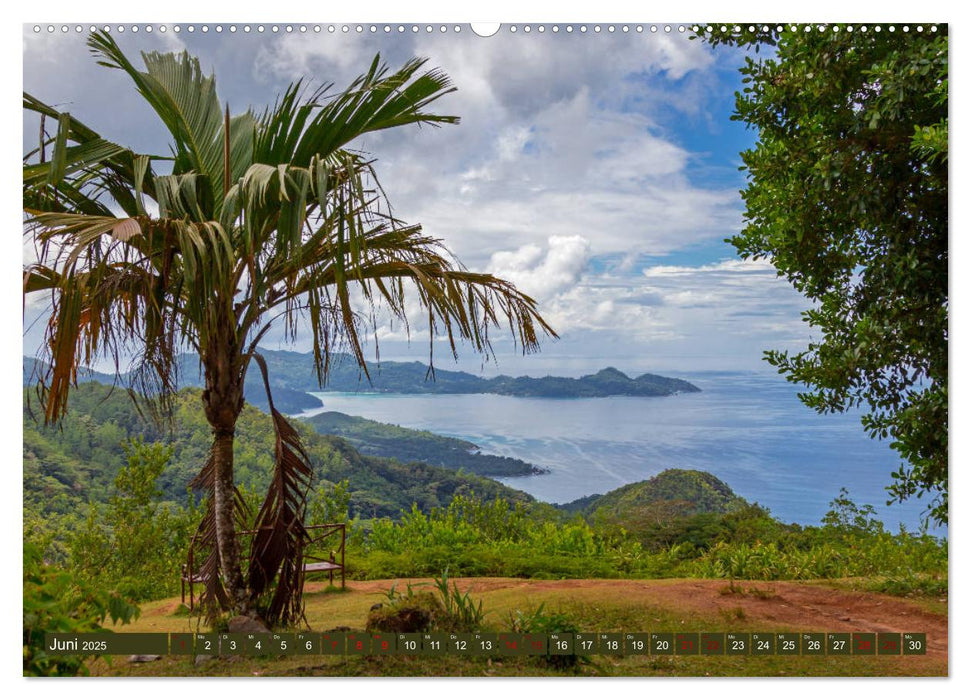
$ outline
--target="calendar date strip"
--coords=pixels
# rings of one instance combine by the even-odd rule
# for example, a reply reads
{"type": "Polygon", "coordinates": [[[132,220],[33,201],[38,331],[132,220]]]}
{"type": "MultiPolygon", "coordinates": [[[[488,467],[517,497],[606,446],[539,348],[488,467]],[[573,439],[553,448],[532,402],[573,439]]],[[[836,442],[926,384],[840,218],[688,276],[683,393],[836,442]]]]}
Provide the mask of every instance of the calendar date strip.
{"type": "Polygon", "coordinates": [[[893,656],[926,654],[926,633],[842,632],[836,633],[698,632],[521,634],[517,633],[418,633],[296,632],[264,634],[226,633],[93,633],[68,635],[49,633],[45,635],[45,653],[50,656],[170,655],[255,656],[313,655],[372,656],[392,654],[426,656],[591,656],[595,655],[628,656],[700,655],[705,656],[893,656]]]}

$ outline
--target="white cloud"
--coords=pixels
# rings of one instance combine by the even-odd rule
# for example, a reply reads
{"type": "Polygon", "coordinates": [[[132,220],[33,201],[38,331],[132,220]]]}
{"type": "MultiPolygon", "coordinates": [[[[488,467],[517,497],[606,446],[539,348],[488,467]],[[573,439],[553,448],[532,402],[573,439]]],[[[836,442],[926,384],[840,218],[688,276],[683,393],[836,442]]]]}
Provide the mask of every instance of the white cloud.
{"type": "Polygon", "coordinates": [[[713,79],[714,56],[710,48],[681,36],[620,34],[608,36],[553,34],[523,36],[503,33],[485,41],[468,35],[398,34],[392,40],[337,32],[331,35],[286,35],[260,46],[254,70],[260,79],[308,74],[335,81],[337,89],[362,71],[378,49],[393,67],[412,55],[424,56],[447,73],[458,90],[434,104],[438,112],[459,115],[463,123],[438,129],[401,129],[369,135],[356,145],[378,156],[377,168],[397,214],[442,238],[468,264],[481,267],[496,250],[512,250],[526,244],[543,246],[550,236],[584,236],[595,254],[618,252],[666,253],[699,240],[724,238],[739,227],[740,209],[736,188],[714,189],[693,184],[685,173],[698,157],[674,142],[651,116],[665,109],[697,111],[704,102],[703,87],[713,79]]]}
{"type": "MultiPolygon", "coordinates": [[[[766,262],[731,260],[696,266],[652,266],[640,271],[620,265],[594,275],[587,269],[574,283],[551,287],[551,293],[542,299],[541,312],[562,337],[558,353],[595,357],[607,353],[625,353],[637,359],[637,366],[646,371],[652,367],[646,358],[664,358],[653,362],[653,367],[760,367],[762,351],[769,348],[795,348],[805,346],[809,332],[798,316],[807,306],[806,300],[775,274],[775,269],[766,262]]],[[[560,269],[550,263],[554,250],[552,243],[548,252],[531,245],[493,258],[528,292],[527,286],[542,269],[560,269]]]]}
{"type": "Polygon", "coordinates": [[[735,336],[759,337],[782,345],[806,340],[807,330],[799,315],[808,302],[783,279],[768,261],[730,260],[699,266],[655,266],[644,269],[642,273],[646,281],[644,290],[658,296],[667,323],[694,326],[696,334],[716,337],[735,336]]]}
{"type": "Polygon", "coordinates": [[[526,122],[510,122],[462,159],[463,169],[453,177],[443,177],[434,149],[430,158],[404,161],[395,158],[384,179],[389,192],[395,193],[399,213],[409,220],[420,221],[430,233],[443,237],[462,258],[479,265],[496,250],[507,250],[528,242],[540,246],[551,236],[583,235],[597,254],[633,252],[663,254],[698,241],[725,238],[741,225],[740,204],[736,189],[707,189],[693,185],[684,172],[694,156],[664,137],[645,115],[607,111],[595,104],[590,90],[580,89],[569,101],[548,105],[526,122]]]}
{"type": "Polygon", "coordinates": [[[488,268],[490,272],[515,283],[520,290],[540,301],[550,300],[557,295],[572,289],[577,283],[586,266],[590,251],[590,244],[584,237],[576,236],[551,236],[548,240],[548,249],[545,255],[540,247],[534,244],[528,244],[513,252],[501,251],[493,254],[488,268]]]}
{"type": "Polygon", "coordinates": [[[271,42],[261,42],[253,60],[253,75],[259,80],[269,83],[279,78],[288,82],[302,76],[320,76],[328,81],[340,81],[334,86],[340,89],[347,82],[366,70],[377,51],[370,40],[354,34],[338,33],[323,35],[316,33],[295,33],[286,35],[271,42]]]}

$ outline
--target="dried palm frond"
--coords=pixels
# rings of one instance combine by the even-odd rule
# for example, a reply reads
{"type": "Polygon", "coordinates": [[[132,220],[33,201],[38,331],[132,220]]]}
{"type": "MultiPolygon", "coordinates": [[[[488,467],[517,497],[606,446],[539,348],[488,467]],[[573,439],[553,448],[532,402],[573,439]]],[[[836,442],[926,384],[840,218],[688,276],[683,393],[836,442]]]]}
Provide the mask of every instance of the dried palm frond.
{"type": "MultiPolygon", "coordinates": [[[[229,598],[220,576],[221,566],[217,544],[216,521],[213,495],[215,482],[215,461],[211,452],[205,464],[198,474],[189,483],[190,488],[203,491],[206,497],[205,511],[194,538],[195,551],[205,553],[203,561],[191,575],[198,574],[202,580],[203,592],[199,599],[207,621],[212,622],[217,618],[221,610],[225,610],[229,605],[229,598]]],[[[250,513],[249,508],[238,489],[235,489],[234,508],[235,524],[238,532],[244,529],[250,513]]]]}
{"type": "Polygon", "coordinates": [[[262,356],[254,354],[252,358],[260,368],[273,421],[276,440],[274,474],[264,502],[256,518],[255,533],[251,547],[248,583],[251,595],[254,600],[270,590],[271,585],[275,584],[271,599],[265,610],[261,611],[266,622],[271,625],[295,623],[303,614],[302,596],[303,582],[303,549],[308,537],[304,524],[307,495],[311,484],[312,468],[309,457],[301,444],[298,433],[274,407],[270,389],[266,364],[262,356]]]}

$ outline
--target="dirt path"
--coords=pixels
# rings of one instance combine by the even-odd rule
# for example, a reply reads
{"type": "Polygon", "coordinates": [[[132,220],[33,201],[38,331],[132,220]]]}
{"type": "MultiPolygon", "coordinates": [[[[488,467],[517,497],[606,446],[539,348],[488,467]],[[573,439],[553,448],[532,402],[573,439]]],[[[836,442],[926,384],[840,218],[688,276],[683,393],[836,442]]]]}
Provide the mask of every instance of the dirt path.
{"type": "MultiPolygon", "coordinates": [[[[462,591],[470,588],[477,593],[508,591],[529,595],[550,591],[621,594],[634,606],[642,605],[716,615],[742,609],[747,620],[791,627],[794,631],[809,630],[828,632],[924,632],[927,636],[927,656],[940,659],[947,657],[948,620],[946,616],[929,612],[904,599],[874,593],[838,590],[830,587],[791,582],[735,581],[735,587],[740,593],[729,592],[727,581],[687,579],[669,580],[530,580],[501,578],[453,579],[462,591]]],[[[395,581],[389,580],[347,582],[354,592],[384,594],[395,581]]],[[[402,591],[409,580],[398,580],[398,589],[402,591]]],[[[415,579],[410,582],[430,582],[430,579],[415,579]]],[[[308,590],[314,590],[314,584],[308,584],[308,590]]]]}

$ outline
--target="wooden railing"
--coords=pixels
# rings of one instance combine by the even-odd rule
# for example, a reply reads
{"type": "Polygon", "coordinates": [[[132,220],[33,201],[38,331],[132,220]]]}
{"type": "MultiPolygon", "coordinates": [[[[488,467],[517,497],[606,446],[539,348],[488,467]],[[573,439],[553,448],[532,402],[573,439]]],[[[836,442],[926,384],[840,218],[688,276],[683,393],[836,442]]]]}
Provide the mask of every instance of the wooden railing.
{"type": "MultiPolygon", "coordinates": [[[[345,588],[345,565],[346,527],[344,522],[305,526],[310,538],[305,542],[302,554],[304,575],[325,571],[329,576],[330,584],[333,585],[335,571],[340,571],[341,587],[345,588]],[[327,550],[323,546],[325,541],[339,534],[340,538],[339,545],[335,548],[327,550]]],[[[181,567],[181,598],[184,605],[188,591],[190,611],[195,608],[195,584],[205,584],[205,579],[199,570],[196,560],[198,542],[197,533],[191,538],[187,554],[187,561],[181,567]]],[[[238,533],[242,538],[251,537],[257,530],[246,530],[238,533]]]]}

